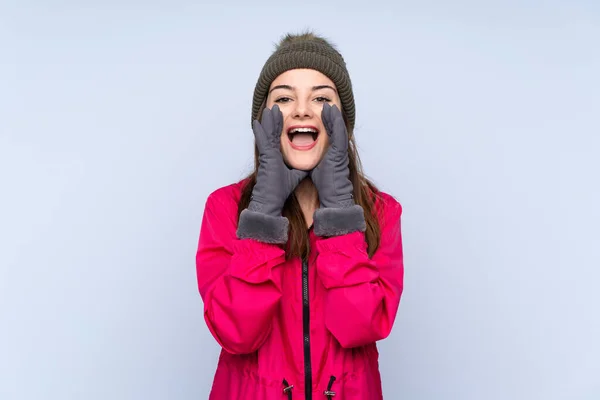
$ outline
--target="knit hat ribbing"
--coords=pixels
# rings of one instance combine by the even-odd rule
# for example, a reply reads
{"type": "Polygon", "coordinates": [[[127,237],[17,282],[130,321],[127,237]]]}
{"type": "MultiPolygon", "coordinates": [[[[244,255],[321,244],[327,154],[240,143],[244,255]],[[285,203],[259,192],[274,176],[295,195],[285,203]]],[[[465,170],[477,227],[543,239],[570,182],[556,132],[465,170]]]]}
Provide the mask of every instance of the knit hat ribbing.
{"type": "Polygon", "coordinates": [[[257,119],[261,106],[267,95],[271,84],[277,76],[291,69],[304,68],[317,70],[331,79],[336,87],[341,101],[342,109],[349,123],[351,130],[354,126],[355,120],[355,107],[351,81],[345,62],[341,54],[326,40],[311,33],[305,33],[297,35],[288,34],[281,41],[274,52],[265,63],[259,77],[254,91],[252,111],[252,121],[257,119]]]}

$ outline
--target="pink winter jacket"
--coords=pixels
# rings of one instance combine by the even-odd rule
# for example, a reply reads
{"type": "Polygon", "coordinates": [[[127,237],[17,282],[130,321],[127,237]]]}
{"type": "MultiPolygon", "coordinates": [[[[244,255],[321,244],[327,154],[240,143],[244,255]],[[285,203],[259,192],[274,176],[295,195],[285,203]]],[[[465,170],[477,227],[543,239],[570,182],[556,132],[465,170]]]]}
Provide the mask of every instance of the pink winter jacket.
{"type": "Polygon", "coordinates": [[[219,189],[210,194],[205,206],[196,258],[198,285],[204,304],[204,318],[211,333],[222,348],[209,400],[280,400],[299,399],[368,400],[382,399],[382,388],[378,366],[378,351],[375,342],[388,336],[393,326],[403,289],[403,256],[400,221],[402,206],[388,194],[379,191],[376,207],[379,211],[381,228],[381,243],[372,258],[368,257],[364,233],[359,232],[328,238],[317,237],[310,228],[311,255],[305,263],[300,259],[286,260],[284,250],[278,245],[262,243],[251,239],[236,239],[237,205],[241,194],[243,181],[219,189]]]}

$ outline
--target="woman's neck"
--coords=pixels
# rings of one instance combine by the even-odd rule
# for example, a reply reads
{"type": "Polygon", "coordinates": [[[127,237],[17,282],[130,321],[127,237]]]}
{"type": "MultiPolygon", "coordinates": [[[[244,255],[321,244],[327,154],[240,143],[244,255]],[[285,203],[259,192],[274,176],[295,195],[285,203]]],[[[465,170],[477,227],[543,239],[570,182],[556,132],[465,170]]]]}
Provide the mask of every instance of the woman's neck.
{"type": "Polygon", "coordinates": [[[316,188],[310,178],[306,178],[297,186],[294,192],[299,204],[302,211],[308,227],[312,226],[313,222],[313,215],[315,211],[319,205],[318,193],[316,188]]]}

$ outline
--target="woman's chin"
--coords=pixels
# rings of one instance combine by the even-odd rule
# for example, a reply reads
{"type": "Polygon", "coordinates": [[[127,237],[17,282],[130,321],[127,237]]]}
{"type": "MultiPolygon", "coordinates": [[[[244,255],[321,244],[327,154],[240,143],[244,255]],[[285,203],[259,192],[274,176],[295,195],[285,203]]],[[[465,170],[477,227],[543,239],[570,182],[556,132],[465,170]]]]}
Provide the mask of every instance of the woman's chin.
{"type": "Polygon", "coordinates": [[[319,159],[315,157],[305,157],[298,156],[294,157],[291,157],[285,160],[286,164],[291,168],[304,171],[309,171],[313,169],[318,165],[319,159]]]}

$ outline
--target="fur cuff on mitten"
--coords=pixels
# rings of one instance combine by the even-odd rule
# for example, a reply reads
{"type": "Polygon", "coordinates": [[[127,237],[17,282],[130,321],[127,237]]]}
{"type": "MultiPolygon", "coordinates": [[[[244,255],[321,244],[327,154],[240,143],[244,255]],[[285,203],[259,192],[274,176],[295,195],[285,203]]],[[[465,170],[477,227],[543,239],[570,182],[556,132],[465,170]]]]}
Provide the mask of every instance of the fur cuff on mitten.
{"type": "Polygon", "coordinates": [[[357,204],[353,206],[344,208],[321,208],[316,210],[314,216],[314,233],[318,236],[322,236],[326,237],[337,236],[357,231],[365,232],[366,225],[363,208],[357,204]]]}
{"type": "Polygon", "coordinates": [[[289,222],[287,218],[281,216],[279,217],[271,216],[263,213],[246,209],[241,212],[236,236],[240,239],[254,239],[265,243],[282,244],[286,243],[288,238],[288,230],[289,222]]]}

